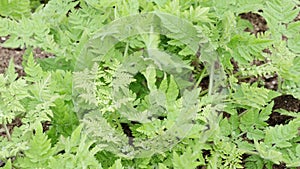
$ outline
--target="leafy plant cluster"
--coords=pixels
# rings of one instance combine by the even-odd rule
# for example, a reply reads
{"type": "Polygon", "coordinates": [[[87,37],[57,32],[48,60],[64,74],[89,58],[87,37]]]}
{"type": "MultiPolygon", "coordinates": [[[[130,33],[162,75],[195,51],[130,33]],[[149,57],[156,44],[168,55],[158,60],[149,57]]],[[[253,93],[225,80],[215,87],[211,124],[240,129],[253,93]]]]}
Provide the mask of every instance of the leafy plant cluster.
{"type": "MultiPolygon", "coordinates": [[[[267,123],[273,111],[275,97],[289,94],[300,100],[300,51],[299,38],[300,22],[294,21],[300,10],[298,1],[288,0],[255,0],[251,1],[241,0],[222,1],[222,0],[175,1],[143,0],[77,0],[51,0],[45,5],[26,0],[1,0],[0,5],[0,37],[9,35],[9,39],[1,46],[13,48],[27,48],[23,58],[23,65],[26,76],[17,77],[12,60],[6,72],[0,75],[0,113],[1,117],[0,160],[6,164],[3,168],[120,168],[195,168],[203,166],[207,168],[270,168],[274,165],[283,164],[291,168],[300,167],[300,139],[299,135],[300,121],[298,112],[289,112],[285,110],[275,110],[281,114],[291,116],[291,119],[282,124],[271,126],[267,123]],[[134,35],[122,39],[122,33],[127,32],[126,25],[116,25],[116,29],[106,29],[106,25],[113,24],[125,17],[154,12],[158,22],[163,23],[164,34],[147,34],[134,35]],[[268,28],[266,32],[255,35],[244,31],[247,27],[251,29],[252,25],[246,20],[241,19],[239,15],[251,11],[266,18],[268,28]],[[278,90],[265,89],[260,81],[250,84],[239,79],[270,76],[278,75],[278,90]],[[34,59],[31,48],[40,48],[47,52],[54,54],[55,58],[34,59]],[[184,19],[193,27],[187,31],[186,24],[178,24],[172,15],[184,19]],[[110,48],[102,41],[107,37],[118,41],[110,48]],[[210,77],[208,89],[200,84],[210,77]],[[21,120],[22,125],[10,127],[15,120],[21,120]],[[258,66],[251,64],[255,60],[266,62],[258,66]],[[238,71],[235,70],[232,59],[238,64],[238,71]],[[155,49],[152,53],[146,52],[147,48],[155,49]],[[170,15],[159,15],[160,11],[170,15]],[[163,49],[167,54],[158,52],[163,49]],[[270,52],[264,53],[267,48],[270,52]]],[[[148,24],[146,20],[135,24],[141,28],[148,24]]]]}

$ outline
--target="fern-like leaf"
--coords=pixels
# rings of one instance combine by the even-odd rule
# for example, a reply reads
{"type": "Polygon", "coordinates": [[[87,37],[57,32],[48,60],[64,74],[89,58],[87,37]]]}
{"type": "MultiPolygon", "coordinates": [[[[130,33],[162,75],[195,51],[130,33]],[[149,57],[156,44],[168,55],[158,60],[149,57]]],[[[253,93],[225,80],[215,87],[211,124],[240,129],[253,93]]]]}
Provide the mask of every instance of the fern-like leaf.
{"type": "Polygon", "coordinates": [[[55,149],[51,147],[51,143],[46,134],[43,133],[43,129],[41,124],[39,125],[38,125],[36,129],[35,134],[31,139],[28,146],[29,148],[24,152],[25,156],[24,158],[19,158],[16,163],[17,163],[19,167],[24,168],[42,168],[48,165],[48,161],[50,157],[54,155],[55,149]]]}
{"type": "Polygon", "coordinates": [[[109,167],[109,169],[124,169],[124,167],[123,167],[120,159],[119,159],[117,160],[116,160],[113,166],[109,167]]]}
{"type": "Polygon", "coordinates": [[[31,10],[30,5],[30,1],[28,0],[1,0],[0,3],[0,15],[6,17],[11,17],[14,19],[21,19],[22,17],[26,17],[30,16],[30,12],[31,10]]]}
{"type": "Polygon", "coordinates": [[[57,144],[57,149],[56,152],[59,153],[49,159],[49,163],[48,168],[63,168],[70,169],[93,168],[102,169],[101,165],[95,158],[95,154],[101,150],[101,149],[100,145],[92,146],[95,142],[93,141],[88,140],[87,135],[83,133],[82,132],[83,125],[79,125],[73,132],[70,137],[64,138],[66,137],[61,137],[60,141],[57,144]],[[64,151],[64,154],[59,152],[64,151]]]}
{"type": "Polygon", "coordinates": [[[240,64],[249,64],[249,62],[251,62],[256,59],[262,59],[263,57],[261,53],[262,50],[266,48],[270,45],[272,41],[268,39],[258,38],[255,37],[255,36],[244,33],[242,34],[244,35],[237,35],[233,36],[228,44],[228,46],[231,50],[232,57],[240,64]]]}
{"type": "Polygon", "coordinates": [[[18,76],[15,70],[13,59],[10,59],[10,64],[4,75],[0,73],[0,99],[2,100],[0,103],[0,108],[1,124],[5,123],[4,124],[12,122],[13,119],[18,115],[25,112],[26,111],[25,106],[21,103],[25,100],[24,99],[29,97],[29,94],[27,90],[27,85],[25,80],[24,79],[20,79],[16,80],[17,76],[18,76]]]}
{"type": "Polygon", "coordinates": [[[273,91],[263,88],[259,88],[255,85],[251,85],[243,83],[239,86],[237,86],[235,93],[232,94],[232,99],[233,103],[237,104],[243,107],[252,107],[257,108],[259,109],[264,107],[272,99],[280,95],[278,92],[273,91]]]}
{"type": "Polygon", "coordinates": [[[187,149],[183,154],[179,155],[175,152],[173,152],[173,160],[172,160],[174,168],[176,169],[180,169],[184,168],[188,169],[192,169],[196,168],[199,164],[199,162],[197,162],[197,157],[199,156],[190,149],[187,149]]]}
{"type": "Polygon", "coordinates": [[[300,126],[300,124],[299,120],[294,120],[292,121],[286,125],[278,125],[274,127],[268,127],[266,130],[265,143],[269,145],[275,145],[275,146],[280,148],[284,148],[292,146],[292,145],[289,141],[294,138],[297,137],[298,137],[298,130],[300,126]]]}
{"type": "Polygon", "coordinates": [[[284,23],[288,23],[292,21],[297,15],[299,13],[299,9],[294,7],[296,6],[296,3],[295,2],[287,0],[271,0],[265,2],[266,6],[265,5],[263,11],[262,15],[267,21],[269,26],[278,26],[278,24],[284,23]]]}
{"type": "Polygon", "coordinates": [[[247,132],[247,137],[250,139],[262,139],[264,136],[264,132],[262,131],[263,127],[267,126],[268,125],[266,121],[269,119],[269,115],[271,114],[273,105],[275,103],[270,103],[272,104],[267,105],[267,107],[260,111],[259,109],[250,109],[240,116],[240,126],[239,124],[240,129],[244,132],[247,132]]]}
{"type": "Polygon", "coordinates": [[[254,144],[256,149],[258,152],[261,158],[262,157],[264,159],[269,160],[275,163],[276,164],[280,164],[281,161],[285,161],[283,159],[283,154],[277,149],[276,148],[266,144],[263,142],[258,142],[255,140],[254,139],[254,144]]]}

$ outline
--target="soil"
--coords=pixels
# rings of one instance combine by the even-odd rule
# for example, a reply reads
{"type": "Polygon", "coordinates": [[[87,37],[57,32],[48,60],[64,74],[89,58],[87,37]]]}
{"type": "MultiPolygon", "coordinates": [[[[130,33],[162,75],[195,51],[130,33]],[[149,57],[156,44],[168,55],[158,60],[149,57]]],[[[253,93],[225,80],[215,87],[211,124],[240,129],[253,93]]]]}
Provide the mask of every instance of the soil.
{"type": "MultiPolygon", "coordinates": [[[[274,99],[274,103],[273,112],[271,115],[269,120],[267,121],[270,126],[274,126],[280,124],[286,124],[293,117],[281,115],[275,112],[274,110],[279,109],[284,109],[289,111],[298,112],[300,111],[300,100],[296,99],[290,95],[284,95],[278,97],[274,99]]],[[[15,64],[15,68],[20,77],[25,75],[24,70],[22,66],[22,57],[24,53],[25,49],[18,48],[14,49],[1,47],[1,44],[6,41],[8,37],[0,37],[0,73],[4,73],[6,69],[11,58],[13,59],[15,64]]],[[[267,24],[263,17],[255,13],[250,12],[248,13],[244,13],[240,15],[241,18],[249,20],[252,24],[254,29],[252,30],[248,28],[244,30],[250,32],[253,34],[264,33],[268,29],[267,24]]],[[[277,90],[277,75],[275,74],[269,77],[262,77],[262,79],[265,83],[264,84],[265,87],[273,90],[277,90]]],[[[47,58],[53,56],[50,54],[45,52],[40,49],[34,49],[34,58],[47,58]]],[[[15,119],[12,123],[8,125],[8,129],[11,130],[16,126],[20,126],[22,124],[20,119],[15,119]]],[[[251,78],[247,79],[244,79],[243,82],[253,83],[259,80],[256,78],[251,78]]],[[[208,85],[208,79],[201,82],[200,86],[205,89],[208,85]]],[[[286,168],[284,164],[279,165],[274,165],[273,168],[276,169],[282,169],[286,168]]],[[[234,63],[235,71],[239,70],[238,69],[238,65],[232,59],[232,63],[234,63]]],[[[260,62],[254,61],[253,64],[258,65],[266,63],[264,62],[260,62]]],[[[300,21],[300,14],[293,20],[296,21],[300,21]]],[[[5,133],[1,132],[0,131],[0,135],[5,136],[5,133]]],[[[263,51],[268,53],[268,49],[263,51]]],[[[2,128],[0,125],[0,129],[2,128]]]]}
{"type": "MultiPolygon", "coordinates": [[[[282,115],[276,112],[275,110],[278,109],[283,109],[289,111],[296,112],[300,112],[300,100],[299,100],[295,98],[291,95],[283,95],[274,99],[274,104],[272,113],[267,123],[271,126],[288,123],[289,120],[293,119],[293,117],[282,115]]],[[[266,20],[263,17],[256,13],[248,12],[250,13],[244,13],[239,16],[243,19],[249,20],[252,24],[254,29],[252,30],[249,28],[245,29],[245,31],[249,32],[256,35],[259,33],[264,33],[268,28],[266,20]]],[[[262,77],[262,79],[261,79],[264,83],[264,87],[268,88],[272,90],[277,90],[278,85],[278,81],[277,74],[273,74],[275,75],[267,77],[262,77]]],[[[281,164],[279,165],[273,165],[272,168],[275,169],[285,169],[287,168],[285,164],[281,164]]],[[[244,81],[251,83],[258,81],[258,79],[253,77],[248,79],[244,81]]],[[[253,65],[260,65],[265,63],[268,61],[260,62],[255,61],[254,60],[253,65]]],[[[294,20],[295,22],[300,21],[300,12],[297,17],[294,20]]],[[[232,60],[233,64],[234,62],[235,69],[238,69],[238,65],[232,60]]],[[[261,52],[269,53],[271,52],[267,49],[266,49],[261,52]]],[[[283,35],[282,40],[286,40],[286,39],[283,35]]],[[[300,169],[300,167],[297,167],[297,169],[300,169]]]]}
{"type": "MultiPolygon", "coordinates": [[[[15,68],[16,72],[20,75],[18,76],[24,76],[25,74],[24,70],[22,65],[23,57],[22,57],[25,51],[25,49],[15,48],[16,49],[9,48],[5,48],[1,46],[1,44],[5,42],[9,37],[0,37],[0,69],[0,73],[4,73],[7,68],[9,64],[10,59],[12,59],[14,60],[15,68]]],[[[33,50],[33,54],[35,58],[42,58],[40,59],[51,57],[54,55],[45,52],[38,48],[33,50]]]]}
{"type": "Polygon", "coordinates": [[[282,109],[293,112],[300,112],[300,100],[299,100],[295,98],[291,95],[283,95],[274,99],[274,100],[273,112],[270,116],[269,120],[267,121],[270,126],[274,126],[278,124],[284,124],[289,123],[287,122],[293,118],[289,116],[281,115],[278,113],[274,111],[274,110],[278,109],[282,109]]]}
{"type": "Polygon", "coordinates": [[[243,13],[239,15],[242,19],[245,19],[250,21],[253,26],[254,29],[252,31],[250,28],[246,28],[245,31],[250,32],[253,34],[264,33],[267,29],[268,31],[268,28],[266,20],[260,15],[256,13],[249,12],[247,13],[243,13]]]}
{"type": "MultiPolygon", "coordinates": [[[[290,95],[283,95],[274,99],[274,103],[273,112],[270,117],[268,121],[267,121],[270,126],[274,126],[278,124],[285,124],[293,117],[281,115],[274,110],[278,109],[284,109],[288,111],[296,112],[300,112],[300,100],[297,99],[290,95]]],[[[243,19],[249,20],[253,26],[254,29],[252,30],[248,28],[244,30],[247,31],[251,33],[256,35],[259,33],[263,33],[268,30],[267,22],[266,21],[263,17],[256,13],[248,12],[250,13],[244,13],[239,15],[243,19]]],[[[261,79],[260,79],[253,77],[247,79],[243,79],[243,82],[253,83],[259,81],[257,80],[261,80],[264,84],[264,88],[265,87],[272,90],[277,90],[278,84],[278,80],[276,72],[275,74],[271,75],[267,77],[261,77],[261,79]]],[[[268,60],[264,60],[266,61],[253,61],[253,63],[251,64],[258,66],[264,64],[268,62],[268,60]]],[[[294,20],[295,22],[300,21],[300,12],[297,17],[294,20]]],[[[238,66],[236,62],[232,60],[233,61],[235,70],[237,70],[238,66]]],[[[271,52],[267,49],[266,49],[261,52],[269,53],[271,52]]]]}

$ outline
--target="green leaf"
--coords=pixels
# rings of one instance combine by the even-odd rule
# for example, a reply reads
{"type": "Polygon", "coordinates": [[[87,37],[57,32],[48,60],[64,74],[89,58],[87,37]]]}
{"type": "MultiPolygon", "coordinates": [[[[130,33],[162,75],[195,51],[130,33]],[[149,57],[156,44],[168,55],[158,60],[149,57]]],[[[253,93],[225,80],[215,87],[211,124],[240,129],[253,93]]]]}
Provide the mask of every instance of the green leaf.
{"type": "Polygon", "coordinates": [[[292,117],[299,118],[300,116],[300,114],[297,112],[288,111],[284,109],[276,109],[275,112],[277,112],[281,114],[282,115],[291,116],[292,117]]]}
{"type": "Polygon", "coordinates": [[[12,164],[10,158],[5,164],[6,165],[3,167],[1,168],[6,169],[12,169],[12,164]]]}
{"type": "Polygon", "coordinates": [[[179,94],[179,89],[175,80],[174,79],[174,78],[171,74],[170,79],[168,89],[166,93],[166,95],[168,102],[171,102],[176,100],[179,94]]]}
{"type": "Polygon", "coordinates": [[[294,36],[288,40],[287,44],[289,48],[290,49],[295,53],[300,53],[300,46],[299,48],[300,42],[299,44],[300,38],[300,34],[298,33],[299,34],[294,34],[294,36]]]}
{"type": "Polygon", "coordinates": [[[11,57],[8,68],[5,73],[7,79],[9,83],[11,83],[15,81],[17,79],[18,75],[15,71],[15,66],[13,57],[12,59],[11,57]]]}
{"type": "Polygon", "coordinates": [[[146,73],[145,71],[144,75],[147,81],[147,85],[150,90],[151,91],[155,91],[157,88],[155,84],[156,80],[156,71],[154,66],[148,66],[146,69],[146,73]]]}
{"type": "Polygon", "coordinates": [[[299,34],[299,31],[298,31],[300,28],[300,22],[292,22],[291,24],[290,22],[287,26],[287,29],[285,35],[286,36],[289,38],[293,38],[294,36],[299,34]]]}
{"type": "Polygon", "coordinates": [[[235,61],[242,65],[247,65],[255,59],[261,59],[263,58],[262,53],[261,51],[268,47],[270,45],[271,45],[272,40],[264,38],[257,38],[253,35],[247,34],[248,33],[244,33],[240,34],[237,34],[233,36],[227,46],[231,49],[230,52],[235,61]]]}
{"type": "Polygon", "coordinates": [[[124,169],[123,165],[122,167],[121,159],[117,159],[119,160],[116,160],[113,166],[109,167],[109,169],[124,169]]]}
{"type": "Polygon", "coordinates": [[[295,98],[300,99],[300,81],[298,82],[290,80],[285,80],[282,85],[282,88],[285,93],[293,95],[295,98]]]}
{"type": "Polygon", "coordinates": [[[236,87],[236,89],[235,93],[232,94],[233,103],[237,104],[243,107],[253,107],[259,109],[260,109],[267,105],[271,100],[272,99],[280,95],[279,93],[265,88],[260,87],[260,88],[255,85],[250,86],[249,84],[243,83],[241,85],[236,87]]]}
{"type": "Polygon", "coordinates": [[[252,155],[246,159],[246,162],[245,167],[248,169],[255,168],[259,169],[264,167],[264,163],[263,159],[256,155],[252,155]]]}
{"type": "Polygon", "coordinates": [[[244,152],[244,151],[237,148],[235,144],[229,141],[224,141],[226,140],[218,141],[220,140],[216,141],[214,146],[213,147],[213,151],[211,151],[211,156],[209,157],[207,157],[208,164],[208,168],[218,168],[218,166],[222,166],[224,168],[243,168],[242,164],[241,166],[242,161],[242,157],[241,157],[244,152]]]}
{"type": "Polygon", "coordinates": [[[97,153],[102,149],[100,144],[94,145],[95,141],[88,140],[87,135],[83,133],[82,134],[82,129],[83,125],[79,125],[74,131],[70,137],[64,138],[66,137],[61,137],[59,141],[56,145],[56,152],[57,154],[49,159],[49,168],[54,168],[61,167],[69,169],[74,168],[78,169],[83,168],[97,168],[102,169],[101,164],[96,160],[95,155],[97,153]]]}
{"type": "Polygon", "coordinates": [[[242,115],[240,118],[240,128],[241,128],[245,130],[249,129],[249,127],[253,126],[258,125],[258,127],[267,126],[267,124],[266,122],[263,126],[257,124],[262,123],[258,121],[259,117],[259,110],[257,109],[250,109],[248,110],[243,114],[242,115]],[[257,123],[258,122],[260,123],[257,123]],[[244,126],[246,127],[243,127],[244,126]]]}
{"type": "Polygon", "coordinates": [[[195,53],[198,48],[198,44],[193,43],[196,42],[200,42],[201,40],[198,35],[198,33],[195,27],[189,22],[185,20],[182,20],[177,18],[172,15],[160,13],[157,13],[158,16],[163,24],[164,28],[168,30],[167,36],[173,39],[176,39],[182,43],[183,43],[191,47],[195,53]]]}
{"type": "Polygon", "coordinates": [[[192,151],[191,149],[187,149],[185,152],[180,155],[179,155],[175,152],[173,152],[173,160],[172,158],[173,165],[175,169],[180,169],[184,168],[188,169],[192,169],[196,168],[199,164],[200,163],[196,161],[197,159],[197,154],[192,151]]]}
{"type": "Polygon", "coordinates": [[[288,23],[292,21],[297,15],[299,13],[299,9],[294,7],[296,6],[296,3],[295,2],[287,0],[271,0],[265,2],[266,6],[263,9],[262,15],[272,27],[274,23],[280,24],[281,23],[288,23]]]}
{"type": "Polygon", "coordinates": [[[80,143],[81,133],[83,126],[83,124],[79,125],[72,133],[70,139],[70,144],[71,146],[75,146],[79,144],[80,143]]]}
{"type": "Polygon", "coordinates": [[[270,160],[276,164],[280,164],[280,162],[284,160],[283,158],[283,154],[275,148],[267,145],[265,143],[261,142],[259,143],[255,140],[254,139],[254,144],[256,149],[261,157],[267,160],[270,160]]]}
{"type": "Polygon", "coordinates": [[[79,122],[76,114],[73,109],[74,109],[74,105],[70,102],[64,100],[60,98],[55,100],[53,107],[51,107],[52,113],[53,111],[53,116],[51,119],[51,126],[47,132],[48,135],[51,139],[52,143],[56,143],[61,134],[62,135],[66,137],[71,135],[73,131],[77,126],[79,122]]]}
{"type": "Polygon", "coordinates": [[[158,169],[168,169],[164,164],[160,163],[159,162],[158,169]]]}
{"type": "Polygon", "coordinates": [[[21,19],[22,17],[26,17],[30,16],[30,9],[31,11],[30,4],[30,0],[1,0],[0,3],[0,15],[3,16],[7,17],[11,17],[15,19],[21,19]]]}
{"type": "Polygon", "coordinates": [[[268,126],[268,123],[265,122],[269,119],[269,116],[272,112],[272,108],[274,104],[273,101],[272,103],[268,105],[263,109],[262,110],[256,109],[249,109],[241,115],[240,120],[240,124],[239,126],[242,131],[247,132],[247,137],[250,139],[254,139],[258,140],[264,138],[264,133],[261,129],[266,126],[268,126]]]}
{"type": "Polygon", "coordinates": [[[37,126],[35,133],[29,142],[27,151],[26,149],[24,153],[26,157],[17,159],[17,163],[19,167],[24,168],[32,168],[45,167],[48,165],[48,161],[50,157],[54,155],[54,153],[55,149],[51,147],[51,143],[46,134],[43,133],[43,129],[41,124],[37,126]]]}
{"type": "Polygon", "coordinates": [[[300,126],[300,122],[296,120],[294,120],[285,125],[277,125],[273,127],[269,127],[266,129],[265,144],[271,145],[275,145],[277,147],[282,148],[291,147],[292,145],[290,141],[292,139],[298,136],[298,130],[300,126]]]}
{"type": "Polygon", "coordinates": [[[39,65],[39,64],[36,63],[34,59],[33,54],[31,51],[28,57],[27,56],[27,60],[24,64],[24,70],[26,74],[26,75],[25,79],[30,82],[34,82],[40,80],[42,79],[40,78],[43,78],[45,74],[42,69],[39,65]]]}
{"type": "Polygon", "coordinates": [[[268,1],[265,1],[265,6],[261,9],[264,11],[260,13],[268,23],[269,31],[272,33],[273,39],[277,40],[281,40],[282,36],[286,31],[286,27],[282,24],[287,24],[293,21],[293,20],[298,14],[300,10],[300,9],[295,6],[297,6],[295,2],[294,1],[284,0],[272,0],[268,1]]]}
{"type": "Polygon", "coordinates": [[[9,67],[6,71],[5,75],[1,74],[0,77],[0,100],[1,98],[0,107],[0,111],[1,121],[0,123],[11,123],[13,119],[14,119],[19,115],[25,112],[26,112],[26,104],[23,102],[25,99],[30,97],[29,93],[28,93],[26,81],[24,79],[20,79],[16,80],[17,76],[18,76],[15,72],[13,60],[11,58],[9,67]]]}

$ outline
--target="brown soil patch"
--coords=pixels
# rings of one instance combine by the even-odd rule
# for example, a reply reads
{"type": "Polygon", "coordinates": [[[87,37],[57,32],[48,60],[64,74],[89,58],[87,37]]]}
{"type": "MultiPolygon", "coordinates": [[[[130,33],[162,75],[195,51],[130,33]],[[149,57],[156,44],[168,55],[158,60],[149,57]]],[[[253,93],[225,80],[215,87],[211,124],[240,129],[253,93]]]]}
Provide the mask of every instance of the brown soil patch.
{"type": "MultiPolygon", "coordinates": [[[[19,76],[24,76],[25,74],[22,64],[23,59],[23,55],[25,51],[25,49],[15,48],[16,49],[9,48],[5,48],[1,46],[1,44],[5,42],[8,38],[9,37],[0,37],[0,69],[0,73],[4,73],[7,68],[9,64],[10,59],[13,58],[15,66],[15,69],[19,76]]],[[[33,54],[35,58],[46,58],[51,57],[54,55],[45,52],[38,48],[33,50],[33,54]]]]}

